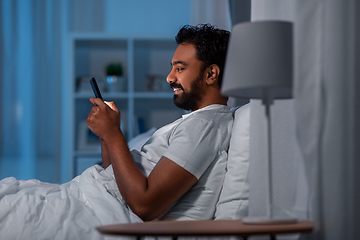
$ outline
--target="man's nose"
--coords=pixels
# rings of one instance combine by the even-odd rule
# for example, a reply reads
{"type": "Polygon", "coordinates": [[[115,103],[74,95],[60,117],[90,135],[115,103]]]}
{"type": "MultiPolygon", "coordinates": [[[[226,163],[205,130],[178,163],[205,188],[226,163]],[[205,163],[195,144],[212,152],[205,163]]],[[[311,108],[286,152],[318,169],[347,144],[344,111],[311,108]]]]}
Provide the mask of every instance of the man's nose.
{"type": "Polygon", "coordinates": [[[171,70],[171,71],[168,75],[166,79],[166,80],[169,84],[175,82],[175,78],[173,72],[173,70],[171,70]]]}

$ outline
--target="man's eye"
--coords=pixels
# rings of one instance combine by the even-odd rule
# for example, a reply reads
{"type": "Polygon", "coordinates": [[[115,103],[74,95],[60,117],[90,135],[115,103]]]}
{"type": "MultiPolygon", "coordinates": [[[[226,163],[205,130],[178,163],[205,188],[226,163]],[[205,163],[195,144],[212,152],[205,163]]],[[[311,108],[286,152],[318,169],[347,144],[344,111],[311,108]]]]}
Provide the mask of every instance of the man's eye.
{"type": "Polygon", "coordinates": [[[177,71],[180,72],[184,70],[184,68],[177,68],[177,71]]]}

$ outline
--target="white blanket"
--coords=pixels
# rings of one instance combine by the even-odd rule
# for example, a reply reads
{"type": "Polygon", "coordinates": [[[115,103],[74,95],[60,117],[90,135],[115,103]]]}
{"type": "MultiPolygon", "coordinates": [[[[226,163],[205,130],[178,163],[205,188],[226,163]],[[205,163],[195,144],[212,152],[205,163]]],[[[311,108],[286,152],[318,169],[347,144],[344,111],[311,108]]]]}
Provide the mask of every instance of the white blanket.
{"type": "Polygon", "coordinates": [[[95,229],[96,226],[108,224],[122,223],[141,222],[141,219],[131,212],[122,199],[117,187],[111,168],[105,170],[97,165],[87,169],[84,173],[67,183],[61,185],[45,183],[35,180],[24,181],[13,178],[6,178],[0,181],[0,239],[60,239],[64,240],[79,239],[105,239],[95,229]]]}

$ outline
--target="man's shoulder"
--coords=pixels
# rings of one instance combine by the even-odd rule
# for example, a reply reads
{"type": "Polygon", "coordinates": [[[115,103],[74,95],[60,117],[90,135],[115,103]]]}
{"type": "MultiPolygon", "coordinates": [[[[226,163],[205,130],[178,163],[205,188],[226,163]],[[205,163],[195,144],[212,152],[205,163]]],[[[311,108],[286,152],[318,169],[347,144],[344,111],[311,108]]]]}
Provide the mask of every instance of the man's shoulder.
{"type": "Polygon", "coordinates": [[[227,125],[232,125],[233,119],[232,112],[227,106],[221,105],[210,108],[202,109],[201,109],[192,113],[188,116],[184,118],[178,126],[178,127],[183,128],[187,128],[187,130],[197,128],[202,128],[206,127],[217,128],[220,126],[226,128],[227,125]]]}
{"type": "Polygon", "coordinates": [[[226,121],[227,118],[230,122],[232,119],[232,113],[229,107],[225,105],[210,105],[210,106],[200,109],[196,111],[189,115],[188,119],[190,120],[195,119],[206,119],[211,121],[215,121],[219,120],[226,121]]]}

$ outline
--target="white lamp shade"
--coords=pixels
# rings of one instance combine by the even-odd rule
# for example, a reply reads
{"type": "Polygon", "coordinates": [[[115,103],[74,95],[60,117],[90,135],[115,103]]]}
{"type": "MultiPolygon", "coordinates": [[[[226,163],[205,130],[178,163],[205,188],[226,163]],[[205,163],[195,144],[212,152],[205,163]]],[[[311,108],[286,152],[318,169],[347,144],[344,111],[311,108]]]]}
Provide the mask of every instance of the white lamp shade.
{"type": "Polygon", "coordinates": [[[255,22],[240,23],[234,26],[230,38],[227,53],[221,93],[226,96],[263,99],[270,96],[273,99],[292,98],[292,92],[293,59],[292,46],[292,23],[283,21],[261,21],[255,22]]]}

